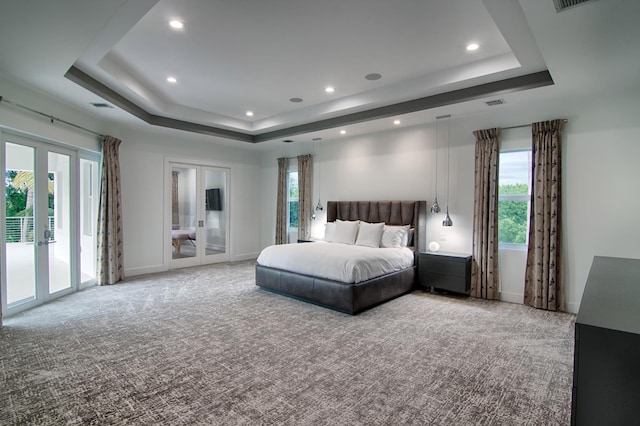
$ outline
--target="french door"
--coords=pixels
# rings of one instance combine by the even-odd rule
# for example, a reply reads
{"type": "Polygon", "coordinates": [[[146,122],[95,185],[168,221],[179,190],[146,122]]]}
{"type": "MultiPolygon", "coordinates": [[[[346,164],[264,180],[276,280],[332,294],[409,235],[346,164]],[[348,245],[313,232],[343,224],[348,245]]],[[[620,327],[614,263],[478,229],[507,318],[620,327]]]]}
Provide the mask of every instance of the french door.
{"type": "MultiPolygon", "coordinates": [[[[7,316],[67,294],[77,289],[80,280],[89,281],[95,277],[95,272],[88,268],[79,268],[78,224],[82,224],[88,233],[94,232],[95,214],[93,210],[83,217],[78,218],[78,202],[85,197],[78,192],[78,155],[76,151],[28,138],[2,133],[2,153],[5,184],[3,190],[5,202],[0,215],[4,221],[4,231],[0,237],[2,270],[1,283],[3,315],[7,316]]],[[[97,172],[97,161],[83,157],[82,164],[97,172]]],[[[97,186],[97,180],[92,180],[83,171],[82,176],[87,178],[94,191],[97,186]]],[[[95,201],[91,199],[87,202],[87,208],[95,209],[95,201]]]]}
{"type": "Polygon", "coordinates": [[[228,212],[229,186],[229,168],[192,164],[170,160],[167,167],[170,193],[168,198],[170,202],[167,225],[167,241],[172,242],[168,247],[170,251],[170,266],[174,268],[229,261],[230,257],[229,244],[229,216],[228,212]]]}

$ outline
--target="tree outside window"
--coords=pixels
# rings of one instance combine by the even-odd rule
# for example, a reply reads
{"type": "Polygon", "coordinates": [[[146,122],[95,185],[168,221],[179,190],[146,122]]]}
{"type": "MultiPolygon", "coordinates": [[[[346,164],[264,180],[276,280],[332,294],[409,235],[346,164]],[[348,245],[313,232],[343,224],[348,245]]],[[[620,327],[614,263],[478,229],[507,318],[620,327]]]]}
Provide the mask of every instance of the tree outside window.
{"type": "Polygon", "coordinates": [[[531,150],[504,152],[500,154],[498,213],[499,240],[500,244],[526,245],[528,241],[528,231],[530,196],[531,156],[531,150]]]}
{"type": "Polygon", "coordinates": [[[288,201],[287,199],[288,206],[289,228],[298,228],[298,218],[299,204],[298,199],[299,195],[298,180],[298,172],[289,171],[288,174],[288,201]]]}

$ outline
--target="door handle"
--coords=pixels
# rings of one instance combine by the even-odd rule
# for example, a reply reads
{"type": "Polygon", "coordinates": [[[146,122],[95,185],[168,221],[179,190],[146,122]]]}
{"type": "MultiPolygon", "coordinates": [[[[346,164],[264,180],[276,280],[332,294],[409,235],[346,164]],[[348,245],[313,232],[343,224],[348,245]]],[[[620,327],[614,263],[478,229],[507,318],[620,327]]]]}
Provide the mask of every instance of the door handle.
{"type": "Polygon", "coordinates": [[[44,236],[44,241],[38,241],[37,246],[47,245],[57,242],[55,241],[51,241],[50,239],[52,235],[52,234],[51,230],[45,228],[43,238],[44,236]]]}

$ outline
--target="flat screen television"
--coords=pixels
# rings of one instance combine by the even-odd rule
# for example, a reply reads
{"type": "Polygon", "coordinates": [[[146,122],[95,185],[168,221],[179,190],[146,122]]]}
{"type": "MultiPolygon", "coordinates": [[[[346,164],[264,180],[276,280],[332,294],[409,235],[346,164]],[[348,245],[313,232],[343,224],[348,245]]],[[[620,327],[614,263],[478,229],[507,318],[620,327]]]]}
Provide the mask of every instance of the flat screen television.
{"type": "Polygon", "coordinates": [[[214,211],[218,211],[222,210],[221,197],[221,192],[219,188],[206,189],[206,210],[214,211]]]}

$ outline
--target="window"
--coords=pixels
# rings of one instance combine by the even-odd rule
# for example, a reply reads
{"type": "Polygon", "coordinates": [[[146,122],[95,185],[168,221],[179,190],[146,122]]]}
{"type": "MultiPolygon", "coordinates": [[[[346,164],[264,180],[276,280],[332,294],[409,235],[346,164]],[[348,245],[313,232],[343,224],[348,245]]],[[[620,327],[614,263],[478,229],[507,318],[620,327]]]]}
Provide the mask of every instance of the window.
{"type": "Polygon", "coordinates": [[[499,242],[501,246],[510,245],[526,246],[528,242],[528,231],[530,196],[531,166],[531,149],[525,150],[500,152],[499,179],[498,214],[499,242]]]}
{"type": "Polygon", "coordinates": [[[298,183],[298,172],[290,171],[287,173],[288,191],[287,195],[288,217],[288,228],[298,228],[298,205],[299,207],[298,198],[299,194],[298,183]]]}

